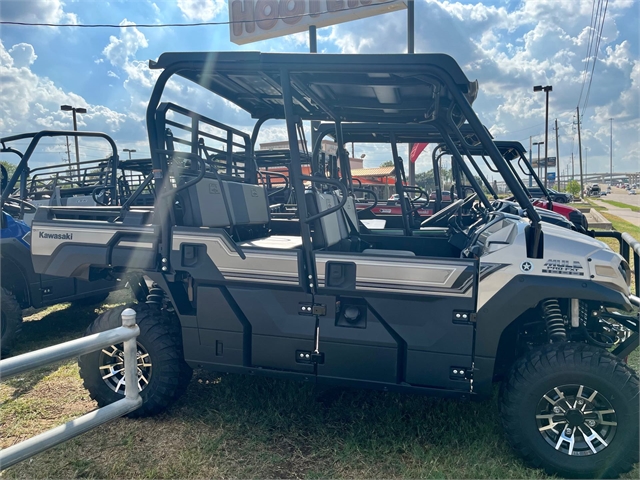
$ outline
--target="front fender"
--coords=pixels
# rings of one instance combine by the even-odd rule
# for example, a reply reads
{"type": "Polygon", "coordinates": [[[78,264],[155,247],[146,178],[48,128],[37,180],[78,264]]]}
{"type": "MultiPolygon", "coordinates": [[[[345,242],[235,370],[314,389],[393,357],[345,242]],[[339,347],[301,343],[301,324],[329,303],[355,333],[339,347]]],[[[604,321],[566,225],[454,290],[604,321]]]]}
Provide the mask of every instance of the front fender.
{"type": "Polygon", "coordinates": [[[476,329],[475,352],[476,369],[474,373],[474,388],[477,393],[490,394],[495,361],[501,336],[505,329],[527,310],[538,305],[540,301],[549,298],[570,298],[602,302],[600,303],[627,311],[632,310],[632,306],[627,296],[610,288],[588,280],[546,277],[527,275],[517,275],[491,296],[479,309],[476,316],[476,329]]]}

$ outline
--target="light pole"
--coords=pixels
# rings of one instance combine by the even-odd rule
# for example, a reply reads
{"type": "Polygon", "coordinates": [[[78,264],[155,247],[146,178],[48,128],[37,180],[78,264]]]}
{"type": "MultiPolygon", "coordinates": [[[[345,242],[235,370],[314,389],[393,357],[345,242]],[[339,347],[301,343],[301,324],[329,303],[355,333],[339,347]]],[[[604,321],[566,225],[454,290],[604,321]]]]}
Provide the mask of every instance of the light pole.
{"type": "Polygon", "coordinates": [[[589,147],[584,146],[585,153],[585,179],[588,181],[586,178],[588,175],[588,153],[589,147]]]}
{"type": "MultiPolygon", "coordinates": [[[[78,107],[78,108],[67,105],[62,105],[61,108],[62,111],[72,111],[73,119],[73,125],[74,131],[77,131],[77,121],[76,114],[78,113],[82,114],[87,113],[86,108],[78,107]]],[[[80,161],[79,156],[78,137],[74,135],[75,143],[75,148],[77,169],[78,177],[80,176],[80,161]]]]}
{"type": "Polygon", "coordinates": [[[613,150],[612,149],[612,124],[613,118],[610,118],[610,180],[609,185],[613,187],[613,171],[612,154],[613,150]]]}
{"type": "Polygon", "coordinates": [[[549,94],[552,90],[552,86],[543,86],[540,85],[532,87],[534,92],[543,91],[546,93],[545,123],[545,161],[544,178],[544,182],[545,188],[547,185],[547,178],[548,140],[548,124],[549,102],[549,94]]]}
{"type": "MultiPolygon", "coordinates": [[[[533,145],[538,147],[537,151],[538,157],[537,166],[538,174],[538,178],[540,175],[541,168],[540,161],[540,145],[545,144],[545,142],[534,142],[533,145]]],[[[545,183],[545,188],[546,186],[546,181],[545,183]]]]}
{"type": "Polygon", "coordinates": [[[134,149],[129,149],[125,148],[124,147],[123,152],[128,152],[129,161],[130,159],[131,161],[131,154],[136,152],[136,150],[134,149]]]}

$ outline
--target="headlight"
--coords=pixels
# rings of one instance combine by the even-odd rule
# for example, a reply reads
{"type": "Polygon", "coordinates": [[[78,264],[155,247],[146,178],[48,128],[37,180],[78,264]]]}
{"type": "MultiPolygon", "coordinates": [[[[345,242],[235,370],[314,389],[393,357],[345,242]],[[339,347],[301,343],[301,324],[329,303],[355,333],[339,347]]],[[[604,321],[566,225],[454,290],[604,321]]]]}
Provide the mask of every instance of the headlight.
{"type": "Polygon", "coordinates": [[[631,270],[629,265],[627,261],[623,259],[622,259],[618,268],[621,274],[625,280],[628,287],[631,285],[631,270]]]}
{"type": "Polygon", "coordinates": [[[31,237],[31,231],[28,231],[22,238],[22,240],[28,245],[30,245],[31,237]]]}

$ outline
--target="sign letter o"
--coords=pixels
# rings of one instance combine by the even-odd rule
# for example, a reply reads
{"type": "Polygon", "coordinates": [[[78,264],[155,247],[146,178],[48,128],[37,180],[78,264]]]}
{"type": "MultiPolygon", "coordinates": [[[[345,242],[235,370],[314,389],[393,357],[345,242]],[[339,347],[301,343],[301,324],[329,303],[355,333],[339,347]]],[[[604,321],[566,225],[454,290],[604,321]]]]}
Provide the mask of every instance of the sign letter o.
{"type": "Polygon", "coordinates": [[[263,30],[270,30],[278,23],[278,13],[279,9],[278,0],[257,0],[255,8],[255,19],[259,28],[263,30]]]}
{"type": "Polygon", "coordinates": [[[302,19],[302,15],[305,13],[306,5],[304,0],[280,0],[279,7],[279,15],[283,22],[289,25],[293,25],[297,23],[302,19]],[[294,8],[289,8],[291,4],[294,8]],[[294,17],[292,18],[285,18],[287,17],[294,17]]]}

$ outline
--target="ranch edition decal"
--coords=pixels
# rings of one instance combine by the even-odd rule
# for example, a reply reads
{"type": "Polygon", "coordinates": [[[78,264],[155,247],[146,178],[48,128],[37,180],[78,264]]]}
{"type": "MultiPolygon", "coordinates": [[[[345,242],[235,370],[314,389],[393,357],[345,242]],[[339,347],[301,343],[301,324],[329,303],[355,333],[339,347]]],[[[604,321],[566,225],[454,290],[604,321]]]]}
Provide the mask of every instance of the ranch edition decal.
{"type": "Polygon", "coordinates": [[[544,265],[542,271],[544,273],[548,273],[565,275],[580,276],[584,276],[584,271],[582,266],[579,261],[559,260],[553,259],[549,259],[544,265]]]}
{"type": "Polygon", "coordinates": [[[48,233],[41,231],[40,230],[38,238],[43,239],[65,240],[72,240],[73,238],[73,233],[48,233]]]}

